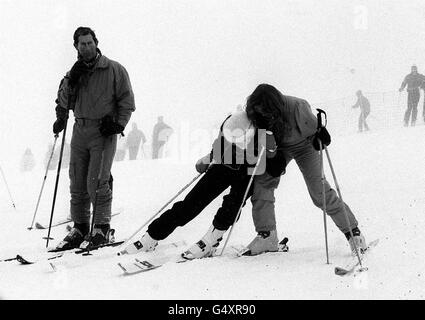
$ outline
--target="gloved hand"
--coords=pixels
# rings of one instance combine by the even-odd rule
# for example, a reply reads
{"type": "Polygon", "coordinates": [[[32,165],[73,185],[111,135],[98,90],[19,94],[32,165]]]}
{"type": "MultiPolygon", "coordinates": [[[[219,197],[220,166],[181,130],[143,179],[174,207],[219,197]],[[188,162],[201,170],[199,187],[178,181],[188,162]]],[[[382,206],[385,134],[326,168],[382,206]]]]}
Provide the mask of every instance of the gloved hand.
{"type": "Polygon", "coordinates": [[[320,147],[319,138],[322,143],[322,147],[327,146],[331,143],[331,138],[329,133],[325,127],[320,127],[316,133],[312,141],[312,143],[314,148],[319,151],[320,149],[320,147]]]}
{"type": "Polygon", "coordinates": [[[402,92],[403,90],[403,88],[399,88],[399,92],[402,92]]]}
{"type": "Polygon", "coordinates": [[[267,158],[271,158],[275,157],[277,149],[277,145],[273,132],[269,131],[266,131],[266,156],[267,158]]]}
{"type": "Polygon", "coordinates": [[[200,159],[196,162],[195,167],[198,173],[202,173],[206,172],[210,165],[210,154],[208,154],[200,159]]]}
{"type": "Polygon", "coordinates": [[[123,132],[125,128],[118,123],[114,121],[110,115],[106,115],[106,116],[102,118],[101,126],[100,126],[99,130],[102,135],[102,136],[107,137],[115,134],[119,134],[123,132]]]}
{"type": "Polygon", "coordinates": [[[69,74],[69,84],[71,87],[75,87],[78,83],[80,78],[83,74],[87,73],[89,69],[87,65],[81,60],[78,60],[73,66],[70,71],[69,74]]]}
{"type": "Polygon", "coordinates": [[[64,130],[65,124],[65,120],[61,118],[59,118],[54,122],[53,127],[53,132],[55,135],[59,133],[64,130]]]}

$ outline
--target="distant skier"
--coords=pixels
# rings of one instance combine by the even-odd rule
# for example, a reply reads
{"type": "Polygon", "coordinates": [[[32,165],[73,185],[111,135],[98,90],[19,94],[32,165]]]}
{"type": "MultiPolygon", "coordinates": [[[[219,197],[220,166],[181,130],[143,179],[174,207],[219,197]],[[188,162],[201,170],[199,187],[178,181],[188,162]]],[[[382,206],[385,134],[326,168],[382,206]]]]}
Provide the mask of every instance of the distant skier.
{"type": "Polygon", "coordinates": [[[32,170],[35,166],[35,159],[33,154],[30,148],[27,148],[25,151],[20,163],[20,171],[23,172],[32,171],[32,170]]]}
{"type": "Polygon", "coordinates": [[[408,126],[410,117],[411,117],[411,126],[415,126],[416,121],[417,117],[417,111],[418,104],[420,97],[420,87],[424,86],[425,79],[424,75],[418,73],[417,67],[414,64],[411,68],[411,73],[406,76],[403,81],[400,88],[399,87],[399,92],[402,92],[407,85],[408,98],[407,101],[407,109],[404,116],[404,126],[408,126]]]}
{"type": "MultiPolygon", "coordinates": [[[[241,205],[251,177],[252,169],[258,161],[258,152],[260,143],[265,143],[266,153],[259,161],[266,165],[265,169],[273,176],[279,176],[285,168],[285,162],[277,151],[273,134],[264,134],[264,140],[259,139],[259,132],[255,130],[244,111],[239,111],[228,117],[221,126],[219,136],[215,141],[211,152],[196,163],[196,170],[200,173],[206,172],[182,201],[175,202],[173,206],[150,224],[146,233],[137,241],[125,248],[122,253],[134,253],[138,251],[150,251],[154,250],[159,241],[165,239],[179,226],[183,226],[192,220],[209,204],[230,186],[230,191],[223,198],[222,206],[218,210],[210,227],[202,239],[189,248],[182,256],[187,259],[201,258],[212,255],[222,239],[227,229],[233,224],[241,205]]],[[[248,198],[252,193],[252,188],[249,189],[248,198]]]]}
{"type": "Polygon", "coordinates": [[[163,121],[163,116],[159,116],[155,125],[153,129],[152,140],[152,159],[157,159],[162,157],[163,148],[166,143],[173,132],[173,129],[163,121]]]}
{"type": "Polygon", "coordinates": [[[111,180],[111,169],[117,142],[117,135],[123,132],[135,108],[134,97],[128,73],[122,65],[105,57],[98,48],[98,41],[93,30],[86,27],[78,27],[74,33],[74,46],[78,53],[78,59],[61,82],[58,93],[56,111],[57,119],[53,126],[53,131],[56,135],[63,130],[68,116],[69,109],[73,110],[75,121],[72,134],[70,166],[69,170],[71,199],[70,204],[71,215],[74,225],[68,235],[57,245],[57,249],[67,249],[79,247],[88,247],[103,244],[109,242],[112,200],[111,180]],[[90,207],[96,203],[94,224],[92,237],[90,237],[90,207]]]}
{"type": "Polygon", "coordinates": [[[136,160],[140,148],[142,148],[143,150],[143,146],[146,141],[145,135],[144,135],[143,131],[139,130],[136,123],[132,123],[132,130],[128,133],[126,142],[129,152],[129,160],[136,160]]]}
{"type": "MultiPolygon", "coordinates": [[[[247,99],[246,110],[249,119],[255,124],[256,128],[270,130],[275,136],[278,148],[284,155],[285,165],[294,159],[303,176],[311,199],[316,207],[323,208],[323,189],[321,173],[321,161],[319,153],[319,138],[325,146],[330,145],[331,137],[325,127],[318,128],[317,119],[306,100],[284,95],[271,85],[261,83],[247,99]]],[[[247,247],[253,255],[268,251],[278,251],[278,240],[276,234],[276,224],[274,203],[275,199],[274,193],[280,183],[280,177],[274,177],[266,174],[254,177],[254,190],[251,198],[253,219],[257,235],[247,247]]],[[[342,201],[325,179],[326,212],[349,242],[351,248],[354,252],[356,247],[361,250],[366,248],[365,238],[360,231],[357,220],[347,204],[342,201]],[[345,207],[350,225],[347,224],[344,212],[345,207]]]]}
{"type": "Polygon", "coordinates": [[[361,132],[364,130],[369,131],[369,127],[366,122],[366,119],[370,113],[370,103],[368,99],[363,95],[361,89],[356,92],[357,97],[357,101],[355,105],[352,106],[352,108],[360,108],[360,113],[358,121],[358,131],[361,132]]]}

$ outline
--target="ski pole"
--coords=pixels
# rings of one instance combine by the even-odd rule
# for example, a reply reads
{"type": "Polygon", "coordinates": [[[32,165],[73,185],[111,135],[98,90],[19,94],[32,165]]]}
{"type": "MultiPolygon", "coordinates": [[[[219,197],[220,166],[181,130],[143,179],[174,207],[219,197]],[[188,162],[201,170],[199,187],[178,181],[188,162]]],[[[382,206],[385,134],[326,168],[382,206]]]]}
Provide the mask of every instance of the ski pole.
{"type": "MultiPolygon", "coordinates": [[[[323,204],[322,208],[323,212],[324,230],[325,236],[325,242],[326,256],[327,264],[329,264],[329,260],[328,239],[327,228],[326,207],[326,202],[325,181],[324,167],[323,154],[323,145],[321,140],[319,139],[320,150],[319,152],[320,156],[321,168],[321,172],[322,192],[323,204]]],[[[322,122],[322,114],[324,114],[326,120],[326,112],[321,109],[317,109],[318,113],[317,117],[318,119],[318,129],[322,127],[323,123],[322,122]]],[[[327,119],[326,122],[327,124],[327,119]]]]}
{"type": "MultiPolygon", "coordinates": [[[[349,229],[350,235],[352,239],[354,236],[352,230],[351,230],[347,212],[345,207],[345,203],[343,200],[337,180],[333,167],[329,154],[329,153],[326,146],[324,146],[324,147],[327,157],[332,174],[339,197],[342,203],[343,210],[347,225],[349,229]]],[[[355,252],[359,262],[360,267],[363,268],[358,249],[357,244],[353,241],[355,249],[355,252]]]]}
{"type": "Polygon", "coordinates": [[[231,236],[234,227],[240,216],[243,207],[247,197],[252,183],[257,170],[263,154],[265,150],[265,148],[263,145],[258,158],[258,159],[251,176],[246,189],[242,202],[240,206],[237,214],[233,223],[231,227],[228,235],[221,251],[220,256],[222,255],[224,251],[231,236]]]}
{"type": "Polygon", "coordinates": [[[12,205],[16,211],[16,207],[10,191],[7,181],[5,177],[5,175],[1,166],[0,165],[0,170],[2,174],[3,179],[5,183],[7,190],[9,194],[10,199],[12,203],[12,205]]]}
{"type": "Polygon", "coordinates": [[[47,165],[41,188],[38,198],[35,210],[31,224],[31,226],[26,229],[31,230],[32,230],[35,219],[38,209],[41,197],[44,187],[47,177],[48,172],[52,158],[54,153],[56,142],[57,142],[58,134],[55,134],[54,137],[54,142],[52,148],[52,149],[47,165]]]}
{"type": "MultiPolygon", "coordinates": [[[[68,119],[68,113],[67,113],[64,126],[62,139],[58,165],[56,179],[54,192],[52,204],[51,212],[47,237],[42,238],[46,240],[46,249],[48,246],[50,238],[51,240],[50,236],[52,223],[55,205],[56,199],[59,180],[62,161],[66,135],[68,119]]],[[[70,101],[70,94],[68,97],[68,101],[70,101]]],[[[68,107],[67,112],[69,112],[69,108],[68,107]]]]}
{"type": "MultiPolygon", "coordinates": [[[[196,176],[187,184],[174,196],[164,205],[153,215],[140,227],[122,244],[121,243],[120,248],[125,248],[134,236],[137,234],[147,225],[157,216],[161,213],[164,208],[165,208],[175,199],[199,178],[205,173],[203,172],[204,173],[200,173],[196,176]]],[[[116,254],[120,255],[120,251],[116,254]]]]}

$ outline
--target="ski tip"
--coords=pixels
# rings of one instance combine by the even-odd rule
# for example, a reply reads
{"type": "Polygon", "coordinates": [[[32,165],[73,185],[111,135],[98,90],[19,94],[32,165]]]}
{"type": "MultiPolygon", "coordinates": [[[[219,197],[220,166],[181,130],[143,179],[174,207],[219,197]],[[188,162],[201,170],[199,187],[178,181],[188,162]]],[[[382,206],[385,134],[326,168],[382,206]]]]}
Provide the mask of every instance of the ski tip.
{"type": "Polygon", "coordinates": [[[349,271],[340,267],[335,267],[335,274],[341,276],[346,275],[348,272],[349,271]]]}
{"type": "Polygon", "coordinates": [[[284,237],[279,243],[279,244],[283,245],[287,245],[285,244],[290,240],[286,237],[284,237]]]}
{"type": "Polygon", "coordinates": [[[30,261],[29,261],[24,258],[20,255],[19,254],[16,256],[16,260],[22,264],[25,265],[29,265],[35,263],[30,261]]]}
{"type": "Polygon", "coordinates": [[[46,227],[45,227],[39,223],[37,221],[35,224],[36,229],[46,229],[46,227]]]}
{"type": "Polygon", "coordinates": [[[238,254],[240,255],[238,256],[251,256],[252,254],[251,250],[250,249],[246,249],[238,254]]]}

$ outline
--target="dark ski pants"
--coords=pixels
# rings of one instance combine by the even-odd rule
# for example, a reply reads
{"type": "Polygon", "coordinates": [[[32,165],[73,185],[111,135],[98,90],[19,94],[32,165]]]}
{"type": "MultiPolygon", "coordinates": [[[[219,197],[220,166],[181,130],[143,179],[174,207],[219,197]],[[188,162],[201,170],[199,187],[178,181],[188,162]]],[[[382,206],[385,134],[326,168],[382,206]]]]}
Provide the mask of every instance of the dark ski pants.
{"type": "Polygon", "coordinates": [[[101,169],[102,155],[103,157],[103,166],[100,177],[99,186],[97,193],[97,202],[94,224],[109,224],[111,219],[112,189],[111,191],[112,182],[110,173],[116,148],[117,136],[104,137],[100,134],[99,129],[100,122],[96,120],[76,120],[73,129],[71,144],[71,151],[69,172],[71,200],[70,202],[71,216],[72,220],[77,223],[90,223],[90,205],[94,206],[96,195],[96,191],[98,184],[98,176],[101,169]]]}
{"type": "Polygon", "coordinates": [[[368,116],[370,112],[361,112],[358,121],[358,128],[361,133],[363,130],[363,129],[368,131],[369,129],[368,125],[367,124],[366,119],[368,116]]]}
{"type": "MultiPolygon", "coordinates": [[[[172,208],[166,211],[149,225],[148,232],[151,237],[157,240],[162,240],[169,236],[177,227],[185,225],[193,219],[207,206],[224,191],[230,186],[230,190],[228,194],[223,197],[223,201],[214,218],[213,224],[216,229],[223,230],[227,230],[233,223],[240,207],[249,182],[250,176],[246,174],[246,169],[234,170],[224,165],[217,164],[212,166],[208,170],[183,200],[175,203],[172,208]]],[[[247,198],[252,194],[249,191],[247,198]]]]}
{"type": "MultiPolygon", "coordinates": [[[[300,143],[292,146],[285,147],[285,158],[288,162],[294,159],[302,173],[310,196],[315,206],[321,209],[323,204],[321,172],[321,165],[319,152],[314,149],[310,140],[307,139],[300,143]]],[[[274,204],[275,200],[274,193],[279,184],[280,177],[275,178],[267,174],[267,172],[262,175],[254,177],[254,188],[251,200],[253,206],[252,212],[255,228],[257,232],[268,231],[276,229],[275,210],[274,204]]],[[[357,226],[358,222],[347,204],[343,203],[335,191],[330,187],[329,183],[325,180],[325,193],[327,213],[339,229],[344,233],[357,226]],[[349,222],[349,227],[347,224],[343,208],[345,206],[349,222]]],[[[327,164],[325,152],[324,154],[324,164],[327,164]]]]}
{"type": "Polygon", "coordinates": [[[129,160],[136,160],[137,158],[138,153],[139,149],[139,146],[133,146],[129,147],[129,160]]]}
{"type": "Polygon", "coordinates": [[[406,127],[409,123],[409,119],[411,116],[411,124],[414,125],[416,121],[417,115],[418,110],[417,109],[420,97],[420,95],[419,91],[417,92],[409,92],[408,95],[407,108],[405,112],[404,119],[404,123],[406,127]]]}
{"type": "Polygon", "coordinates": [[[157,159],[162,157],[163,148],[165,144],[165,141],[158,141],[160,142],[153,143],[152,146],[152,159],[157,159]]]}

